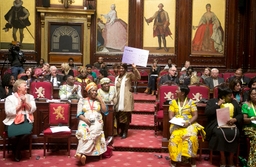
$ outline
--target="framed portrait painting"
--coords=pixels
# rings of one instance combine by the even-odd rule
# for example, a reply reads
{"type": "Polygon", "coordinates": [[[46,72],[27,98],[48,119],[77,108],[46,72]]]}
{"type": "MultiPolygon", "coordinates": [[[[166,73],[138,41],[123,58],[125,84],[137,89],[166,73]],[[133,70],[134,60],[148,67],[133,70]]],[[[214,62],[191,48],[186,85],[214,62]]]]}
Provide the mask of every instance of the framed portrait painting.
{"type": "Polygon", "coordinates": [[[151,54],[152,53],[160,53],[165,54],[174,53],[175,51],[174,47],[175,45],[175,18],[176,0],[164,0],[160,1],[150,0],[144,0],[144,12],[143,33],[143,49],[149,50],[151,54]]]}
{"type": "Polygon", "coordinates": [[[224,55],[225,31],[225,17],[226,1],[224,0],[193,0],[192,9],[192,28],[191,26],[192,31],[191,36],[192,34],[191,41],[191,54],[194,55],[211,55],[222,56],[224,55]]]}
{"type": "Polygon", "coordinates": [[[11,0],[7,1],[1,1],[0,4],[0,9],[2,15],[1,24],[4,27],[0,27],[3,29],[0,36],[1,40],[1,46],[0,44],[1,49],[7,49],[10,47],[10,43],[13,41],[18,41],[21,45],[22,49],[27,50],[34,50],[35,36],[35,1],[21,0],[11,0]]]}
{"type": "Polygon", "coordinates": [[[97,53],[106,53],[123,52],[124,48],[124,47],[128,45],[128,23],[129,5],[128,0],[106,0],[102,1],[98,1],[97,4],[97,31],[96,29],[97,35],[96,46],[97,53]]]}

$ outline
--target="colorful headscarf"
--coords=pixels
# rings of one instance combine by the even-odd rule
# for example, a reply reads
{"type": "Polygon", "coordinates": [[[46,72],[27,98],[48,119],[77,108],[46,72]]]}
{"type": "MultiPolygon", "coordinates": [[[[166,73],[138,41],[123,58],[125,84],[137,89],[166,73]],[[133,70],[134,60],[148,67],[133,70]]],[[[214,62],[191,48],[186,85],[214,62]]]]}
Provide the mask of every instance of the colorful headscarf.
{"type": "Polygon", "coordinates": [[[94,82],[89,82],[91,83],[87,84],[85,89],[88,93],[93,87],[97,87],[97,86],[94,82]]]}
{"type": "Polygon", "coordinates": [[[106,83],[110,83],[110,79],[106,77],[102,78],[100,81],[101,86],[102,85],[106,83]]]}

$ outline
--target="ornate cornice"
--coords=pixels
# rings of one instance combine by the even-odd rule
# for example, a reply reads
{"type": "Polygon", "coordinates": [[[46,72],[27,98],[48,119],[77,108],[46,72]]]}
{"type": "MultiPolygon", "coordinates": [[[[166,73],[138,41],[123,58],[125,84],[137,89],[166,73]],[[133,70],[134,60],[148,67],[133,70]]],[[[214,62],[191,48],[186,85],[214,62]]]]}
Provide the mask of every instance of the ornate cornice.
{"type": "Polygon", "coordinates": [[[87,10],[71,8],[66,9],[62,8],[52,8],[36,7],[37,12],[41,13],[40,14],[42,27],[43,26],[44,26],[46,17],[57,18],[71,19],[76,18],[85,18],[87,21],[87,27],[90,28],[91,24],[91,16],[95,14],[95,10],[87,10]]]}

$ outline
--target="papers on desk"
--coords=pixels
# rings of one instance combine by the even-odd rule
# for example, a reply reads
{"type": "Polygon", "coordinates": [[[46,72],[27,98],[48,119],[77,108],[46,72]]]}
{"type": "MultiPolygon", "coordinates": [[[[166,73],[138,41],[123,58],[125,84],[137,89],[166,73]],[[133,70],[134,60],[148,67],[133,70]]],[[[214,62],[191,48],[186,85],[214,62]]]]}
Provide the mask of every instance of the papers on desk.
{"type": "Polygon", "coordinates": [[[52,100],[48,99],[47,100],[46,102],[49,102],[47,103],[52,102],[56,103],[60,102],[60,99],[50,99],[52,100]]]}
{"type": "Polygon", "coordinates": [[[183,126],[186,121],[182,118],[173,117],[169,122],[176,125],[183,126]]]}
{"type": "Polygon", "coordinates": [[[71,129],[67,126],[52,126],[54,127],[50,127],[50,128],[52,132],[52,133],[63,132],[69,132],[70,130],[71,129]]]}

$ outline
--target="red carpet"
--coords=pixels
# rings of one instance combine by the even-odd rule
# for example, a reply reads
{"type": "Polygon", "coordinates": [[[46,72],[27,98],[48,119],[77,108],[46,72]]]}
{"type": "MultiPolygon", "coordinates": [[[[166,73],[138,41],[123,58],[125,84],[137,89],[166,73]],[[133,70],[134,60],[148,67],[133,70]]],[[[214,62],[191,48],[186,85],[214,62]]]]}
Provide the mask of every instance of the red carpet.
{"type": "Polygon", "coordinates": [[[144,101],[151,102],[155,102],[156,98],[156,96],[148,95],[150,94],[140,93],[135,93],[133,94],[134,100],[135,101],[144,101]]]}
{"type": "MultiPolygon", "coordinates": [[[[169,155],[166,153],[157,153],[149,152],[151,153],[139,152],[128,152],[114,151],[112,158],[104,158],[101,160],[99,160],[99,157],[88,157],[86,161],[86,167],[125,167],[123,166],[130,167],[169,167],[169,161],[164,158],[169,155]],[[160,154],[163,158],[157,158],[160,154]]],[[[62,153],[56,152],[55,154],[46,156],[46,158],[43,158],[43,150],[33,150],[31,159],[27,158],[23,158],[24,160],[17,162],[13,162],[10,154],[6,160],[0,159],[0,166],[3,167],[70,167],[83,166],[74,158],[75,150],[71,150],[71,157],[69,158],[62,153]],[[36,156],[41,156],[37,161],[36,156]]],[[[197,161],[197,167],[215,167],[217,166],[210,165],[208,161],[200,160],[202,161],[197,161]]],[[[189,167],[191,165],[183,165],[185,167],[189,167]]],[[[177,165],[177,167],[183,167],[182,165],[177,165]]],[[[2,153],[1,151],[0,156],[2,158],[2,153]]]]}
{"type": "Polygon", "coordinates": [[[152,114],[154,113],[154,109],[155,103],[143,103],[135,102],[134,105],[134,111],[132,112],[137,113],[147,113],[152,114]]]}
{"type": "Polygon", "coordinates": [[[154,124],[154,115],[150,115],[138,114],[132,114],[132,122],[131,120],[130,126],[148,126],[152,127],[153,130],[154,124]]]}

